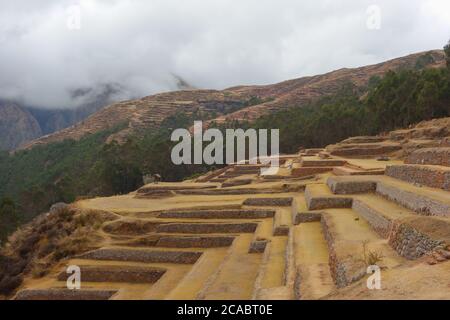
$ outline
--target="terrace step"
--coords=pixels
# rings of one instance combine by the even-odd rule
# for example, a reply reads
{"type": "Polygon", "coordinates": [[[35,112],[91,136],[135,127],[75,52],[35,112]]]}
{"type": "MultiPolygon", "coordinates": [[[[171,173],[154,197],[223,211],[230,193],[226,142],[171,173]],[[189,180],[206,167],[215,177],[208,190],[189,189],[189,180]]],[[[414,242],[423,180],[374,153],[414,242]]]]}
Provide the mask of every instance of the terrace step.
{"type": "Polygon", "coordinates": [[[426,215],[431,215],[449,217],[450,215],[450,199],[448,191],[426,187],[418,187],[406,182],[389,177],[384,176],[377,178],[378,182],[376,192],[381,195],[405,207],[414,211],[419,214],[426,215]]]}
{"type": "Polygon", "coordinates": [[[177,185],[161,185],[157,184],[149,185],[144,186],[137,190],[137,193],[142,193],[144,194],[150,191],[168,191],[185,190],[189,190],[208,189],[212,189],[217,188],[217,186],[212,184],[206,185],[188,185],[184,185],[181,183],[177,185]]]}
{"type": "Polygon", "coordinates": [[[333,174],[337,175],[338,176],[367,175],[383,175],[385,171],[384,169],[374,169],[368,170],[352,168],[344,166],[342,167],[337,167],[333,168],[333,174]]]}
{"type": "Polygon", "coordinates": [[[294,177],[301,177],[313,175],[323,173],[325,173],[333,170],[333,167],[324,167],[320,166],[322,167],[301,167],[293,168],[290,174],[294,177]]]}
{"type": "Polygon", "coordinates": [[[328,294],[335,288],[329,267],[329,256],[327,244],[322,231],[320,222],[312,222],[308,223],[303,223],[293,228],[294,236],[295,277],[295,282],[294,291],[297,299],[318,299],[328,294]]]}
{"type": "Polygon", "coordinates": [[[391,177],[411,183],[414,183],[427,186],[433,188],[437,188],[446,190],[450,192],[450,167],[431,165],[404,164],[406,165],[391,165],[386,168],[386,175],[391,177]]]}
{"type": "Polygon", "coordinates": [[[224,188],[236,186],[247,185],[252,183],[252,179],[237,179],[239,180],[235,180],[228,182],[226,182],[222,183],[221,187],[224,188]]]}
{"type": "Polygon", "coordinates": [[[351,143],[347,144],[342,144],[329,147],[327,150],[331,155],[342,156],[346,157],[357,156],[371,156],[388,154],[402,149],[401,144],[393,143],[359,143],[361,144],[351,143]]]}
{"type": "Polygon", "coordinates": [[[254,299],[263,299],[262,295],[267,295],[267,289],[278,288],[285,286],[286,252],[286,248],[288,240],[287,236],[283,237],[274,237],[267,246],[266,250],[263,257],[255,284],[253,296],[254,299]]]}
{"type": "Polygon", "coordinates": [[[305,197],[308,210],[319,210],[329,208],[347,208],[351,207],[352,203],[352,198],[332,194],[328,187],[324,184],[311,184],[306,186],[305,193],[305,197]]]}
{"type": "Polygon", "coordinates": [[[327,184],[331,191],[335,194],[352,194],[372,192],[376,191],[376,180],[370,180],[370,178],[363,178],[359,177],[357,178],[353,177],[339,176],[332,176],[327,179],[327,184]]]}
{"type": "Polygon", "coordinates": [[[344,287],[360,279],[366,275],[366,269],[368,265],[373,263],[366,260],[369,252],[377,252],[384,258],[376,264],[383,268],[392,268],[400,265],[403,261],[401,257],[388,245],[386,240],[382,239],[376,234],[365,220],[359,219],[358,214],[354,211],[350,209],[329,209],[323,215],[321,221],[324,235],[328,245],[329,255],[330,270],[337,287],[344,287]]]}
{"type": "Polygon", "coordinates": [[[243,205],[252,206],[271,206],[276,207],[291,206],[293,202],[293,198],[291,197],[286,197],[282,198],[250,198],[246,199],[243,203],[243,205]]]}
{"type": "Polygon", "coordinates": [[[30,289],[24,290],[18,292],[14,300],[107,300],[111,298],[111,297],[119,291],[115,290],[79,290],[57,289],[30,289]]]}
{"type": "Polygon", "coordinates": [[[227,178],[214,178],[208,181],[212,182],[216,182],[221,183],[227,180],[227,178]]]}
{"type": "Polygon", "coordinates": [[[158,226],[156,232],[159,233],[177,233],[196,234],[225,233],[254,233],[257,227],[257,223],[205,223],[172,223],[162,224],[158,226]]]}
{"type": "Polygon", "coordinates": [[[341,143],[343,144],[347,144],[352,143],[350,144],[367,143],[374,143],[386,141],[387,137],[371,136],[356,136],[354,137],[348,138],[342,141],[341,143]]]}
{"type": "Polygon", "coordinates": [[[316,155],[321,152],[325,150],[321,148],[312,148],[310,149],[306,149],[301,151],[301,153],[303,153],[308,156],[316,155]]]}
{"type": "Polygon", "coordinates": [[[312,222],[316,222],[320,221],[322,216],[322,212],[312,211],[302,211],[294,214],[293,220],[293,224],[296,225],[303,223],[312,222]]]}
{"type": "Polygon", "coordinates": [[[290,226],[292,225],[292,212],[291,208],[284,208],[276,211],[274,219],[273,228],[273,235],[276,236],[284,236],[288,235],[290,226]]]}
{"type": "Polygon", "coordinates": [[[210,172],[203,176],[197,179],[196,182],[214,182],[213,180],[218,176],[228,170],[227,166],[223,168],[219,169],[212,172],[210,172]]]}
{"type": "Polygon", "coordinates": [[[116,243],[118,245],[132,247],[151,247],[174,248],[211,248],[226,247],[231,245],[234,239],[234,236],[206,235],[197,235],[189,236],[155,234],[151,234],[151,235],[116,243]]]}
{"type": "Polygon", "coordinates": [[[235,189],[224,189],[202,190],[184,190],[176,191],[175,194],[186,195],[206,195],[204,196],[211,195],[234,195],[253,194],[268,193],[266,194],[277,193],[284,193],[284,190],[265,189],[267,190],[260,189],[254,188],[256,189],[250,188],[237,188],[235,189]]]}
{"type": "Polygon", "coordinates": [[[257,228],[255,232],[249,248],[249,253],[263,253],[265,250],[267,245],[270,240],[273,233],[274,219],[265,219],[259,223],[257,228]]]}
{"type": "MultiPolygon", "coordinates": [[[[431,253],[436,250],[442,250],[446,248],[450,245],[450,222],[448,219],[439,217],[410,217],[400,221],[399,223],[395,223],[389,239],[389,244],[402,256],[408,259],[416,259],[422,256],[422,255],[431,253]]],[[[447,251],[447,259],[450,259],[450,252],[447,251]]]]}
{"type": "Polygon", "coordinates": [[[186,251],[171,251],[149,250],[128,249],[118,248],[103,248],[88,252],[77,257],[77,258],[82,259],[116,261],[127,261],[153,263],[168,263],[191,264],[196,262],[202,254],[202,252],[186,251]]]}
{"type": "Polygon", "coordinates": [[[245,299],[249,300],[252,296],[254,286],[262,256],[261,254],[249,254],[248,249],[252,239],[252,235],[246,234],[241,234],[235,241],[230,249],[229,253],[215,273],[209,277],[206,285],[197,297],[198,299],[215,300],[219,299],[222,300],[235,299],[240,300],[245,299]]]}
{"type": "Polygon", "coordinates": [[[206,285],[209,278],[218,270],[231,249],[220,248],[213,251],[206,251],[200,258],[186,275],[180,280],[176,286],[165,298],[167,300],[194,300],[206,285]]]}
{"type": "Polygon", "coordinates": [[[248,168],[248,169],[244,167],[239,167],[241,168],[235,167],[231,172],[230,170],[230,174],[238,174],[242,175],[251,174],[258,174],[261,172],[261,168],[260,167],[256,168],[248,168]]]}
{"type": "Polygon", "coordinates": [[[393,223],[397,220],[413,216],[416,214],[413,211],[406,208],[375,194],[368,194],[355,197],[353,201],[352,209],[365,219],[374,230],[382,237],[387,239],[388,238],[393,227],[393,223]]]}
{"type": "MultiPolygon", "coordinates": [[[[167,269],[151,267],[121,266],[101,266],[85,265],[80,267],[81,269],[82,281],[91,282],[109,282],[148,283],[155,283],[163,276],[167,269]]],[[[57,277],[58,281],[66,281],[69,276],[64,269],[57,277]]]]}
{"type": "Polygon", "coordinates": [[[322,151],[318,153],[318,156],[322,159],[329,159],[331,157],[329,153],[325,151],[322,151]]]}
{"type": "Polygon", "coordinates": [[[211,248],[226,247],[231,246],[235,238],[231,236],[175,236],[169,235],[171,236],[161,236],[157,243],[155,245],[156,247],[179,248],[211,248]]]}
{"type": "Polygon", "coordinates": [[[247,174],[252,174],[250,173],[236,173],[232,172],[228,173],[229,172],[225,173],[219,176],[219,178],[229,179],[236,178],[240,177],[247,174]]]}
{"type": "Polygon", "coordinates": [[[154,221],[149,221],[138,219],[120,219],[106,224],[103,228],[104,231],[110,234],[119,235],[129,235],[131,236],[148,234],[157,230],[157,226],[162,222],[154,221]]]}
{"type": "Polygon", "coordinates": [[[302,158],[300,162],[301,166],[304,167],[329,167],[342,166],[344,165],[348,162],[344,160],[332,159],[308,159],[302,158]]]}
{"type": "Polygon", "coordinates": [[[272,218],[276,212],[273,210],[197,210],[195,211],[167,211],[163,212],[158,215],[159,218],[167,218],[206,219],[259,219],[272,218]]]}

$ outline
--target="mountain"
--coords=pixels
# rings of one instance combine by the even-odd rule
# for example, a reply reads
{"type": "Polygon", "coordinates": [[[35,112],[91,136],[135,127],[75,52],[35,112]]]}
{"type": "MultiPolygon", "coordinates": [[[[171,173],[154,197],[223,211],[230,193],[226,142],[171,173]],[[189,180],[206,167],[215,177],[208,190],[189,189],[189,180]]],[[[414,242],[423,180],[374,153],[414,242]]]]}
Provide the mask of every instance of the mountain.
{"type": "Polygon", "coordinates": [[[8,150],[15,149],[23,143],[37,138],[42,135],[41,129],[38,122],[28,110],[14,103],[4,101],[0,103],[0,150],[8,150]]]}
{"type": "Polygon", "coordinates": [[[78,107],[73,108],[55,109],[46,109],[29,106],[26,107],[31,114],[36,118],[41,128],[43,135],[49,134],[63,129],[81,121],[90,115],[96,112],[105,106],[117,100],[116,95],[120,94],[123,89],[118,85],[114,83],[101,85],[95,89],[93,88],[78,89],[71,92],[71,98],[76,101],[77,101],[78,107]]]}
{"type": "MultiPolygon", "coordinates": [[[[138,134],[148,128],[158,128],[165,118],[182,113],[189,115],[199,113],[201,119],[222,123],[232,120],[240,121],[244,120],[253,121],[266,114],[288,107],[305,105],[320,98],[337,93],[346,84],[353,84],[357,89],[361,97],[365,94],[372,81],[386,74],[389,70],[435,68],[445,66],[445,54],[441,49],[414,54],[373,65],[350,69],[346,68],[338,70],[321,75],[304,77],[270,85],[254,86],[239,86],[221,90],[201,90],[193,89],[162,93],[138,99],[115,103],[97,112],[81,122],[52,134],[46,135],[23,146],[24,150],[35,146],[70,139],[77,140],[84,136],[120,125],[124,126],[120,131],[111,135],[107,141],[124,142],[129,135],[138,134]]],[[[185,83],[182,79],[178,78],[180,82],[185,83]]]]}
{"type": "MultiPolygon", "coordinates": [[[[0,146],[0,150],[12,150],[17,148],[23,144],[42,136],[48,135],[66,128],[80,122],[109,104],[122,100],[124,96],[128,96],[127,89],[116,83],[101,84],[94,88],[79,88],[70,92],[71,101],[77,106],[72,108],[48,108],[22,104],[18,102],[13,103],[17,108],[17,114],[13,116],[14,112],[10,107],[8,113],[8,118],[6,118],[6,112],[4,115],[0,114],[0,122],[9,123],[10,117],[23,117],[23,112],[27,113],[27,117],[35,124],[37,122],[39,128],[37,133],[37,131],[22,125],[19,136],[13,126],[2,125],[3,138],[0,146]]],[[[175,74],[172,74],[177,89],[182,90],[190,90],[195,88],[191,84],[181,77],[175,74]]],[[[0,100],[0,106],[7,103],[0,100]]]]}
{"type": "Polygon", "coordinates": [[[113,84],[102,85],[95,89],[91,88],[74,90],[71,95],[73,100],[77,102],[78,107],[72,108],[49,109],[24,105],[20,103],[11,101],[0,101],[0,132],[2,133],[0,145],[0,150],[12,150],[17,148],[23,144],[47,134],[50,134],[63,129],[81,121],[110,103],[117,100],[116,95],[120,94],[121,90],[120,86],[113,84]]]}

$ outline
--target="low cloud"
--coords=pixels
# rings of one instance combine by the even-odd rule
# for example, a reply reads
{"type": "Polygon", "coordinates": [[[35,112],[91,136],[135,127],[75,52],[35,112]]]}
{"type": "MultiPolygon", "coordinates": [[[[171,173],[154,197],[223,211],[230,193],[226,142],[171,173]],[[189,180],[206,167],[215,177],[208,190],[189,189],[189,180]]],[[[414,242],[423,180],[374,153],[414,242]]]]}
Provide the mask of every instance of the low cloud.
{"type": "Polygon", "coordinates": [[[419,51],[441,48],[450,36],[450,4],[445,0],[362,1],[358,0],[332,1],[264,0],[188,0],[184,1],[158,0],[82,0],[78,1],[54,0],[29,1],[25,0],[8,1],[0,0],[0,98],[18,99],[29,105],[51,108],[72,107],[80,102],[72,97],[74,92],[113,85],[121,89],[119,98],[123,99],[176,89],[180,77],[194,87],[219,89],[240,84],[266,84],[307,75],[317,74],[344,67],[354,67],[373,63],[419,51]],[[371,30],[367,26],[367,8],[375,4],[380,10],[380,29],[371,30]],[[79,26],[77,17],[72,16],[80,9],[79,26]]]}

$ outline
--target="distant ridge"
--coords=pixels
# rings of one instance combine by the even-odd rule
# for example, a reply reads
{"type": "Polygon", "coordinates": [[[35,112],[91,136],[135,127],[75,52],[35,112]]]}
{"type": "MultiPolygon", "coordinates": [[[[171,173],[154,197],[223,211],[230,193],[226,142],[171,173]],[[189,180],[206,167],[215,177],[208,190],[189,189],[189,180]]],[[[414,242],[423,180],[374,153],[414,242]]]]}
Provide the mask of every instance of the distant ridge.
{"type": "Polygon", "coordinates": [[[158,127],[164,119],[178,113],[182,112],[189,115],[199,111],[217,123],[221,123],[231,120],[245,120],[252,121],[265,114],[290,106],[300,106],[322,97],[336,93],[345,83],[353,83],[364,95],[369,80],[375,76],[383,76],[388,70],[409,69],[436,68],[445,66],[445,56],[443,50],[432,50],[401,57],[377,64],[356,68],[344,68],[321,75],[305,77],[281,82],[276,84],[255,86],[237,86],[222,90],[211,90],[191,89],[157,94],[139,99],[120,102],[107,106],[79,123],[49,135],[44,136],[23,145],[21,149],[31,148],[38,145],[70,139],[79,139],[87,134],[90,134],[125,123],[125,128],[109,137],[108,141],[115,140],[122,143],[130,134],[138,134],[145,129],[158,127]]]}

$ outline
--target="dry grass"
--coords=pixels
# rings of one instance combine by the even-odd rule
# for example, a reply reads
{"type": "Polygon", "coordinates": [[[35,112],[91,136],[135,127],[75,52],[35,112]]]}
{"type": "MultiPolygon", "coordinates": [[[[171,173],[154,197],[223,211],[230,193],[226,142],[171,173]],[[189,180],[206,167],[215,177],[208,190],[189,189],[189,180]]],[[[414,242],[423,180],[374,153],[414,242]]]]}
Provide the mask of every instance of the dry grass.
{"type": "Polygon", "coordinates": [[[368,250],[367,246],[368,242],[364,241],[362,245],[363,255],[363,259],[362,259],[366,265],[366,266],[377,265],[383,260],[384,256],[382,252],[380,251],[374,251],[368,250]]]}
{"type": "Polygon", "coordinates": [[[44,276],[52,265],[65,258],[91,250],[101,243],[102,238],[97,231],[101,228],[104,223],[118,218],[116,214],[95,210],[83,210],[66,207],[38,217],[11,235],[5,247],[0,252],[0,295],[10,295],[22,283],[24,275],[29,274],[36,278],[44,276]]]}

